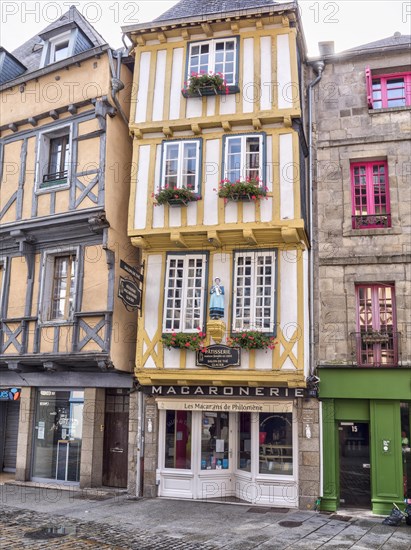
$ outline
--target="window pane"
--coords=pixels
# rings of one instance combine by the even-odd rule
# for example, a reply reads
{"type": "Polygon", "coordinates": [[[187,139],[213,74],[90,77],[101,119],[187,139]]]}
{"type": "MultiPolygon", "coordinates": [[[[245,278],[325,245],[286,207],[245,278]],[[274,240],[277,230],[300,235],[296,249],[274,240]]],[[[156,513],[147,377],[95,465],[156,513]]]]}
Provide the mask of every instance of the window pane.
{"type": "Polygon", "coordinates": [[[292,413],[278,413],[274,414],[268,413],[259,413],[259,472],[262,474],[271,474],[292,475],[293,471],[293,456],[292,433],[292,413]]]}
{"type": "Polygon", "coordinates": [[[235,182],[241,178],[241,138],[235,138],[231,139],[228,139],[226,143],[227,149],[227,165],[226,176],[231,182],[235,182]]]}
{"type": "Polygon", "coordinates": [[[238,434],[239,447],[237,468],[240,470],[251,472],[251,413],[239,413],[238,434]]]}
{"type": "Polygon", "coordinates": [[[75,264],[73,256],[63,256],[54,258],[54,268],[52,290],[50,315],[49,320],[68,319],[73,309],[75,280],[75,264]]]}
{"type": "Polygon", "coordinates": [[[191,469],[191,412],[187,411],[166,411],[165,468],[191,469]]]}
{"type": "Polygon", "coordinates": [[[60,60],[64,59],[68,57],[69,43],[70,42],[66,41],[56,45],[54,49],[54,59],[51,60],[51,62],[56,62],[60,60]]]}
{"type": "Polygon", "coordinates": [[[216,470],[229,468],[229,447],[228,443],[229,433],[229,417],[228,413],[220,412],[202,412],[201,447],[201,470],[216,470]]]}

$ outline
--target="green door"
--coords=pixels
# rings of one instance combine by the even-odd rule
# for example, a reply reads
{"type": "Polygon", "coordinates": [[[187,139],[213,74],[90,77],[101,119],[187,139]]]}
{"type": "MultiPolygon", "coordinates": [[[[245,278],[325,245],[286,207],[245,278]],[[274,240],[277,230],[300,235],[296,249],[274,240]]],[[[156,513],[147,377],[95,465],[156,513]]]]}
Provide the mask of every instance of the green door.
{"type": "Polygon", "coordinates": [[[342,507],[371,508],[370,458],[369,437],[369,424],[364,422],[340,422],[338,427],[339,433],[340,481],[340,502],[342,507]]]}

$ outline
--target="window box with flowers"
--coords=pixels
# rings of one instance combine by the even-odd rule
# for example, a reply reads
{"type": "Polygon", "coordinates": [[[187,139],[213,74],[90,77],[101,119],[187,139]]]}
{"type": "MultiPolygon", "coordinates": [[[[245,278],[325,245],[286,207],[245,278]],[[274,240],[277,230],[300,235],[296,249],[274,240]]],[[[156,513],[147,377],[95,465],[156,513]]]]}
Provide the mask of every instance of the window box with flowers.
{"type": "Polygon", "coordinates": [[[192,351],[204,350],[206,346],[204,341],[205,335],[199,328],[197,333],[191,333],[173,332],[169,334],[163,334],[162,339],[162,345],[168,349],[176,348],[174,349],[182,349],[192,351]]]}
{"type": "Polygon", "coordinates": [[[227,179],[222,180],[219,185],[218,194],[219,197],[224,199],[226,201],[256,201],[266,196],[267,192],[267,187],[262,183],[258,177],[256,178],[248,178],[244,181],[240,180],[233,182],[227,179]]]}
{"type": "Polygon", "coordinates": [[[214,95],[229,94],[229,88],[226,81],[221,73],[213,73],[211,72],[207,73],[202,71],[199,73],[191,73],[191,74],[187,82],[184,82],[185,86],[182,90],[182,95],[187,98],[192,97],[198,97],[214,95]]]}
{"type": "Polygon", "coordinates": [[[170,206],[187,206],[189,202],[198,201],[200,197],[191,189],[187,187],[181,187],[175,188],[167,185],[156,193],[152,195],[155,200],[157,205],[162,205],[167,204],[170,206]]]}
{"type": "Polygon", "coordinates": [[[261,349],[268,351],[268,349],[273,350],[276,344],[275,338],[259,331],[243,331],[236,335],[235,335],[228,339],[227,342],[229,346],[238,347],[248,350],[261,349]]]}

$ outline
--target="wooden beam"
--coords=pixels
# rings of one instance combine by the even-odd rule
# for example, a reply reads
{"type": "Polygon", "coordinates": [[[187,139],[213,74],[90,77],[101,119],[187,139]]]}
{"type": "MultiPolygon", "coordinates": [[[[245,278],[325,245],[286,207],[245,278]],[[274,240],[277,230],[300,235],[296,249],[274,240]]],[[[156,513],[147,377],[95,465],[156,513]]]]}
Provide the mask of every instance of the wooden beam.
{"type": "Polygon", "coordinates": [[[192,125],[191,123],[191,128],[194,134],[196,135],[200,135],[202,133],[202,129],[200,125],[197,123],[193,123],[192,125]]]}
{"type": "Polygon", "coordinates": [[[165,43],[167,42],[167,38],[164,32],[158,32],[157,35],[157,37],[160,43],[165,43]]]}
{"type": "Polygon", "coordinates": [[[230,122],[228,121],[223,121],[222,120],[221,125],[225,132],[228,132],[232,130],[232,127],[230,122]]]}
{"type": "Polygon", "coordinates": [[[214,33],[211,26],[208,22],[204,22],[206,23],[201,23],[201,26],[203,30],[207,37],[212,37],[214,33]]]}
{"type": "Polygon", "coordinates": [[[243,237],[247,242],[249,244],[253,245],[258,244],[257,240],[254,234],[253,230],[249,229],[245,229],[244,231],[243,229],[243,237]]]}
{"type": "Polygon", "coordinates": [[[239,31],[239,24],[236,22],[231,22],[231,29],[233,33],[238,33],[239,31]]]}
{"type": "Polygon", "coordinates": [[[131,240],[132,245],[138,248],[145,249],[149,249],[150,247],[150,245],[147,240],[142,237],[132,237],[131,240]]]}
{"type": "Polygon", "coordinates": [[[182,235],[181,232],[177,231],[176,232],[172,232],[170,235],[170,238],[171,242],[177,246],[184,248],[187,248],[187,244],[182,235]]]}
{"type": "Polygon", "coordinates": [[[209,243],[213,246],[217,248],[221,247],[222,245],[221,241],[218,235],[217,231],[208,231],[207,234],[207,238],[209,243]]]}
{"type": "Polygon", "coordinates": [[[143,36],[141,35],[137,35],[136,37],[136,41],[139,46],[145,46],[146,44],[146,42],[143,36]]]}
{"type": "Polygon", "coordinates": [[[184,40],[187,41],[190,39],[190,34],[188,29],[183,29],[181,33],[184,40]]]}
{"type": "Polygon", "coordinates": [[[256,118],[252,120],[252,123],[255,130],[261,130],[262,126],[262,123],[260,119],[258,118],[256,118]]]}
{"type": "Polygon", "coordinates": [[[173,130],[169,127],[163,127],[162,131],[165,136],[168,137],[172,137],[173,135],[173,130]]]}

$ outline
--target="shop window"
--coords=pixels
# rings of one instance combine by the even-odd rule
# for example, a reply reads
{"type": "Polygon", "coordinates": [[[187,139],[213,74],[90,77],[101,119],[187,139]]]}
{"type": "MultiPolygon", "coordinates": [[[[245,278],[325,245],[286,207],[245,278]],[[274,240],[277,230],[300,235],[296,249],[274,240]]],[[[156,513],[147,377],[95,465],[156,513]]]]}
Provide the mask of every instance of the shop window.
{"type": "Polygon", "coordinates": [[[237,91],[238,81],[238,42],[237,38],[226,38],[193,43],[189,44],[188,59],[188,72],[186,76],[187,81],[192,74],[221,74],[230,90],[237,91]]]}
{"type": "Polygon", "coordinates": [[[392,366],[398,363],[398,335],[396,331],[395,308],[395,292],[394,285],[386,284],[375,284],[373,285],[357,285],[356,289],[357,309],[357,331],[356,335],[357,341],[357,361],[360,366],[392,366]]]}
{"type": "Polygon", "coordinates": [[[366,71],[367,93],[368,106],[371,109],[392,108],[410,106],[411,104],[411,72],[402,72],[390,74],[378,75],[373,75],[371,70],[367,67],[366,71]]]}
{"type": "Polygon", "coordinates": [[[234,309],[232,324],[233,333],[243,330],[254,330],[274,334],[275,326],[276,296],[276,252],[260,250],[235,253],[234,264],[234,295],[233,299],[234,309]]]}
{"type": "Polygon", "coordinates": [[[77,252],[58,253],[46,252],[43,258],[43,285],[42,294],[40,302],[40,317],[43,322],[54,322],[69,321],[72,319],[75,308],[75,301],[77,281],[78,260],[78,256],[77,252]]]}
{"type": "Polygon", "coordinates": [[[36,177],[36,187],[37,191],[46,191],[69,187],[70,167],[70,146],[71,148],[70,127],[66,127],[57,129],[50,132],[40,134],[38,148],[38,163],[36,177]]]}
{"type": "Polygon", "coordinates": [[[201,140],[191,140],[181,141],[167,141],[163,142],[162,151],[162,175],[160,189],[167,189],[186,188],[191,190],[196,193],[200,193],[201,171],[201,140]]]}
{"type": "Polygon", "coordinates": [[[191,426],[192,416],[190,411],[180,411],[168,410],[166,413],[166,430],[165,453],[165,468],[191,469],[191,426]]]}
{"type": "Polygon", "coordinates": [[[207,272],[206,265],[206,254],[168,254],[167,259],[165,289],[164,309],[163,320],[163,332],[197,332],[198,328],[202,329],[204,325],[205,311],[205,292],[207,272]]]}
{"type": "Polygon", "coordinates": [[[357,162],[351,164],[352,206],[352,227],[355,229],[378,228],[391,227],[390,201],[389,196],[388,173],[388,166],[386,161],[373,161],[371,162],[357,162]]]}
{"type": "Polygon", "coordinates": [[[229,417],[228,413],[220,412],[202,412],[201,450],[201,470],[223,470],[230,468],[229,459],[229,417]]]}
{"type": "Polygon", "coordinates": [[[34,435],[34,449],[32,477],[67,482],[79,482],[80,476],[80,464],[82,437],[82,429],[84,398],[84,391],[68,391],[40,390],[37,399],[34,435]]]}
{"type": "Polygon", "coordinates": [[[292,413],[279,413],[275,414],[267,413],[259,413],[259,474],[270,474],[293,475],[293,456],[292,433],[292,413]]]}
{"type": "Polygon", "coordinates": [[[249,135],[224,136],[224,160],[223,179],[228,180],[233,183],[237,181],[246,181],[247,179],[263,181],[264,177],[263,169],[265,156],[265,134],[247,134],[249,135]]]}

